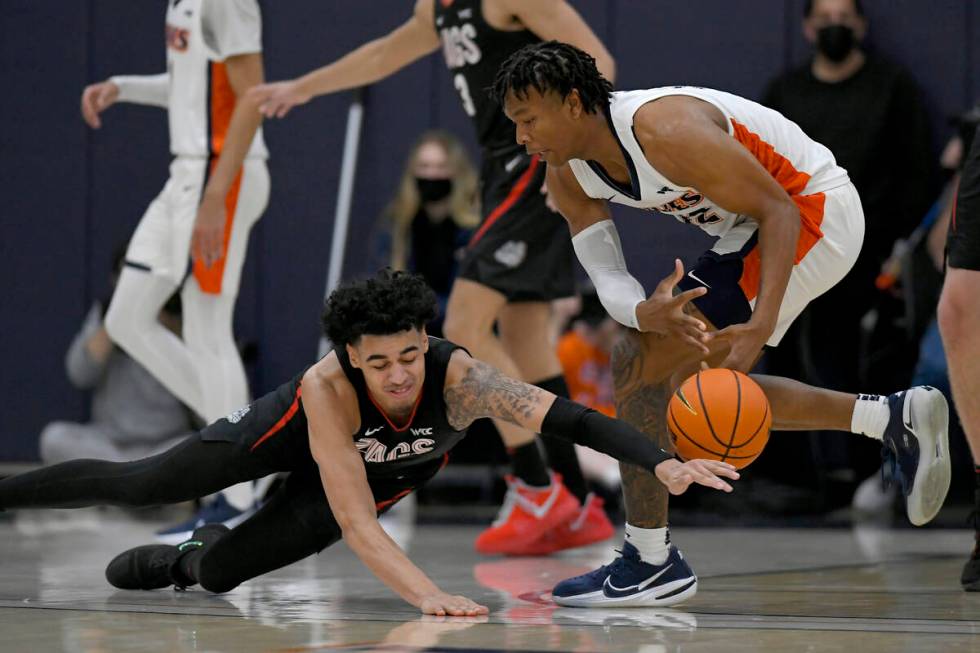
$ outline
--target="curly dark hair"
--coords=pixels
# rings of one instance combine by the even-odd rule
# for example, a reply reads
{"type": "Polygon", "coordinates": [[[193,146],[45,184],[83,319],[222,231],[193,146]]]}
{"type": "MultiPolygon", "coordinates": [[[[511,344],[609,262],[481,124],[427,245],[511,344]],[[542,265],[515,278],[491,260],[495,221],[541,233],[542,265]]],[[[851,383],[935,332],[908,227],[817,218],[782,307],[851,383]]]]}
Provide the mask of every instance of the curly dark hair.
{"type": "Polygon", "coordinates": [[[330,294],[325,303],[321,319],[325,334],[334,345],[354,344],[363,335],[388,335],[411,329],[420,329],[437,316],[437,300],[433,291],[421,276],[401,271],[392,271],[386,267],[371,278],[350,282],[342,285],[330,294]]]}
{"type": "Polygon", "coordinates": [[[527,97],[529,88],[533,88],[542,95],[549,91],[557,92],[564,100],[573,89],[577,90],[586,113],[596,113],[606,105],[613,86],[597,69],[594,57],[570,44],[554,41],[547,41],[526,46],[512,54],[499,68],[490,91],[495,100],[502,106],[508,93],[512,93],[521,100],[527,97]]]}

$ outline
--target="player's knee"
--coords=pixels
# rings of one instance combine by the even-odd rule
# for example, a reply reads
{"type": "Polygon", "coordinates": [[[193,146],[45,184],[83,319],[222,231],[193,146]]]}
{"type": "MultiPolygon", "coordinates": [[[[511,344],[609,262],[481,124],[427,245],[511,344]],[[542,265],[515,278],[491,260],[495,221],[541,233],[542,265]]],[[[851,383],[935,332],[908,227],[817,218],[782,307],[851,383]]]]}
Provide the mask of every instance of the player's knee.
{"type": "Polygon", "coordinates": [[[448,312],[443,325],[444,333],[449,340],[465,346],[481,338],[492,336],[492,329],[493,321],[484,319],[467,311],[458,310],[448,312]]]}
{"type": "Polygon", "coordinates": [[[980,327],[980,309],[975,301],[973,292],[955,279],[947,279],[937,309],[937,318],[943,339],[948,341],[957,339],[968,333],[976,332],[980,327]]]}
{"type": "Polygon", "coordinates": [[[134,328],[134,322],[133,317],[129,312],[122,308],[115,301],[110,305],[105,317],[105,328],[110,337],[115,343],[130,347],[138,333],[138,329],[134,328]]]}
{"type": "Polygon", "coordinates": [[[40,435],[39,446],[41,459],[45,464],[49,464],[59,462],[73,458],[75,456],[65,455],[70,445],[70,435],[68,432],[68,424],[64,422],[52,422],[45,426],[40,435]]]}

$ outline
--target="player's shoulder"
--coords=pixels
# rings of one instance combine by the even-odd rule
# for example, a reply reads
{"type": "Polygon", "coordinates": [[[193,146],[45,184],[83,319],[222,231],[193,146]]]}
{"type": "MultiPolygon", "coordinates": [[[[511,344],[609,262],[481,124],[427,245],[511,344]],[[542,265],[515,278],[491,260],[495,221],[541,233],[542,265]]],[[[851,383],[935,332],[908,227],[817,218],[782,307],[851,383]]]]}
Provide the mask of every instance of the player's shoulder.
{"type": "Polygon", "coordinates": [[[302,378],[302,384],[305,396],[316,395],[328,401],[342,401],[356,400],[356,393],[341,365],[336,353],[333,350],[305,371],[302,378]]]}
{"type": "Polygon", "coordinates": [[[645,146],[666,146],[683,143],[694,133],[707,126],[712,122],[707,109],[707,103],[693,96],[679,94],[656,97],[638,107],[635,113],[633,124],[636,135],[641,144],[645,146]]]}

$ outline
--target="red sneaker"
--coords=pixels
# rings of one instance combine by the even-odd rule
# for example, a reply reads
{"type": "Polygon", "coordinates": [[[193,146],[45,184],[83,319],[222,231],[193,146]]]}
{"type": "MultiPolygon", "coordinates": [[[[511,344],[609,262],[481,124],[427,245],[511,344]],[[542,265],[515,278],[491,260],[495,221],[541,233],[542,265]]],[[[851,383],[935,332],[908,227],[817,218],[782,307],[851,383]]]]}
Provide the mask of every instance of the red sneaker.
{"type": "Polygon", "coordinates": [[[547,533],[573,518],[579,511],[578,501],[562,483],[560,475],[551,473],[551,485],[545,488],[534,488],[509,475],[505,478],[509,488],[497,518],[492,525],[478,536],[475,543],[476,551],[486,554],[528,555],[526,551],[547,533]]]}
{"type": "Polygon", "coordinates": [[[532,546],[528,548],[524,555],[546,555],[559,551],[588,545],[611,538],[615,534],[615,529],[605,512],[603,499],[594,494],[590,493],[576,515],[556,529],[548,533],[532,546]]]}

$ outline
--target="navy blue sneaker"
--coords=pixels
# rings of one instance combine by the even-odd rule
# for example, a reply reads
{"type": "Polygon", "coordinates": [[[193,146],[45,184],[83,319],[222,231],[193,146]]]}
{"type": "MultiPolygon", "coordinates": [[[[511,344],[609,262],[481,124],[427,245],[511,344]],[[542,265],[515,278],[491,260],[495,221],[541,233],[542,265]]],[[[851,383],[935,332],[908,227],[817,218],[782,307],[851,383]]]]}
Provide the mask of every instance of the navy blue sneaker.
{"type": "Polygon", "coordinates": [[[920,386],[888,396],[888,404],[891,415],[883,436],[883,473],[886,485],[892,481],[899,482],[906,499],[907,516],[912,524],[919,526],[933,519],[942,506],[950,485],[951,471],[948,442],[948,405],[942,393],[930,386],[920,386]]]}
{"type": "Polygon", "coordinates": [[[675,605],[695,595],[697,591],[697,578],[677,547],[670,545],[668,559],[661,565],[650,564],[641,560],[637,549],[626,541],[619,557],[609,564],[583,575],[564,580],[556,585],[552,591],[553,600],[559,605],[570,607],[652,607],[675,605]]]}
{"type": "Polygon", "coordinates": [[[218,494],[217,498],[209,504],[204,505],[189,519],[173,526],[156,531],[156,540],[166,544],[177,545],[191,538],[194,530],[206,524],[222,524],[230,529],[235,527],[254,513],[254,509],[240,510],[229,504],[223,494],[218,494]]]}

